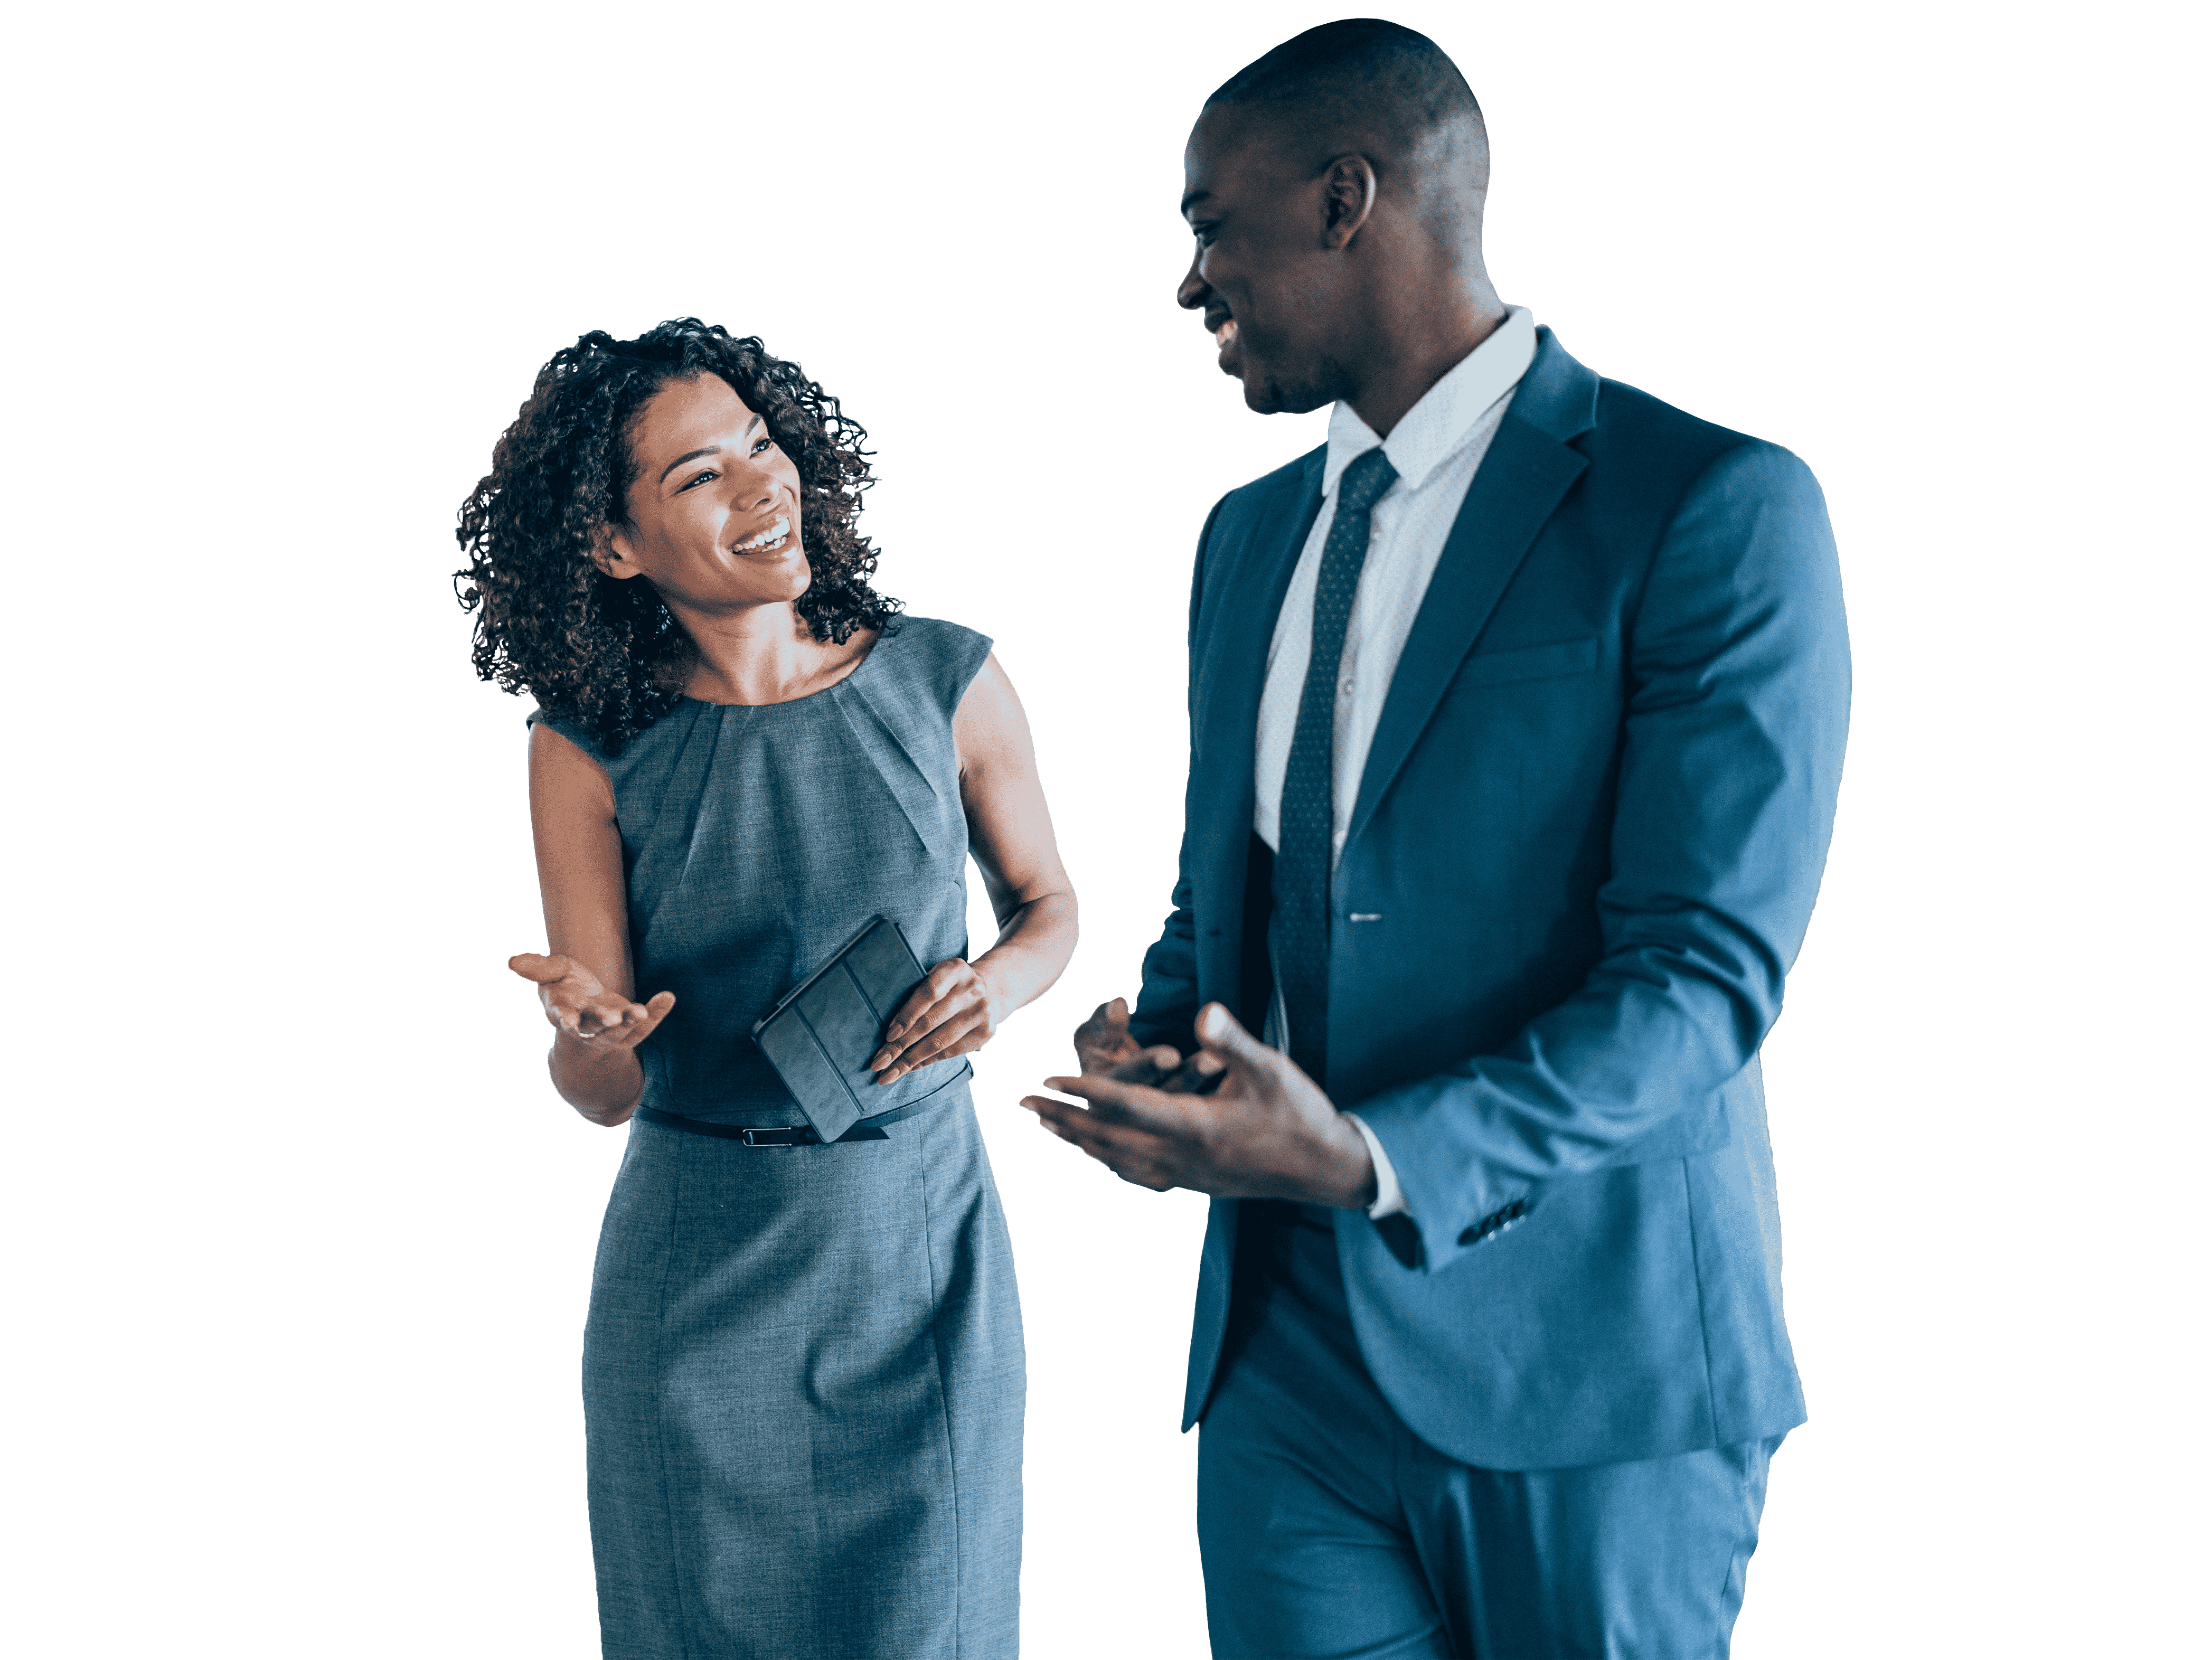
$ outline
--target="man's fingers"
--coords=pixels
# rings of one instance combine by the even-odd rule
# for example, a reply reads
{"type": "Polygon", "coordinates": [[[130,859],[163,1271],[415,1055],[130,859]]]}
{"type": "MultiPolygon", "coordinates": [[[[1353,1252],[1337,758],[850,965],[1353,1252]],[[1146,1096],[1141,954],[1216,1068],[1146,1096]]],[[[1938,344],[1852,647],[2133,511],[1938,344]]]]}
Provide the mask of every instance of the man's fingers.
{"type": "Polygon", "coordinates": [[[1127,1028],[1129,1011],[1125,999],[1116,997],[1099,1006],[1085,1023],[1080,1030],[1127,1028]]]}
{"type": "Polygon", "coordinates": [[[1162,1139],[1131,1127],[1099,1120],[1096,1114],[1042,1098],[1030,1098],[1022,1104],[1037,1113],[1042,1127],[1107,1167],[1123,1180],[1154,1191],[1165,1191],[1176,1185],[1172,1150],[1162,1139]]]}
{"type": "Polygon", "coordinates": [[[1205,1094],[1218,1085],[1226,1075],[1227,1065],[1221,1058],[1206,1050],[1201,1050],[1179,1066],[1156,1086],[1164,1092],[1173,1094],[1205,1094]]]}
{"type": "Polygon", "coordinates": [[[1278,1056],[1278,1052],[1266,1047],[1241,1025],[1224,1004],[1214,1001],[1201,1010],[1195,1023],[1197,1035],[1204,1047],[1226,1062],[1248,1066],[1264,1066],[1278,1056]]]}
{"type": "Polygon", "coordinates": [[[1048,1128],[1081,1146],[1125,1159],[1143,1158],[1164,1164],[1173,1162],[1172,1145],[1163,1136],[1143,1127],[1086,1110],[1076,1104],[1039,1097],[1024,1098],[1021,1104],[1036,1113],[1048,1128]]]}
{"type": "Polygon", "coordinates": [[[1098,1006],[1078,1028],[1075,1035],[1078,1044],[1091,1044],[1111,1049],[1127,1041],[1128,1007],[1124,999],[1116,998],[1098,1006]]]}
{"type": "Polygon", "coordinates": [[[1106,1074],[1116,1081],[1164,1088],[1163,1081],[1175,1074],[1182,1063],[1181,1054],[1170,1047],[1161,1045],[1143,1051],[1133,1058],[1110,1068],[1106,1074]]]}
{"type": "Polygon", "coordinates": [[[534,953],[520,953],[510,958],[507,966],[520,976],[539,984],[552,983],[566,976],[571,970],[571,960],[564,956],[553,956],[534,953]]]}
{"type": "Polygon", "coordinates": [[[1078,1097],[1091,1104],[1094,1114],[1113,1122],[1133,1125],[1159,1136],[1181,1137],[1192,1134],[1200,1109],[1186,1096],[1170,1095],[1163,1091],[1088,1073],[1074,1078],[1048,1078],[1045,1087],[1078,1097]]]}

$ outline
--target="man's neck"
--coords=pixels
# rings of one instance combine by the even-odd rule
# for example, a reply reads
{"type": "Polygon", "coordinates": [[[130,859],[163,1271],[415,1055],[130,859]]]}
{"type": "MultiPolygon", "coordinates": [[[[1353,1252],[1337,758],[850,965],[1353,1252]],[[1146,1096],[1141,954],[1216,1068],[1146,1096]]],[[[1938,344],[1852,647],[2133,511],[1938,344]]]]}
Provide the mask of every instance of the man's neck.
{"type": "Polygon", "coordinates": [[[1344,400],[1378,436],[1387,439],[1392,429],[1442,380],[1488,338],[1505,319],[1507,309],[1486,286],[1482,296],[1466,295],[1446,310],[1447,328],[1437,329],[1433,321],[1415,331],[1393,338],[1386,328],[1382,350],[1356,391],[1344,400]]]}

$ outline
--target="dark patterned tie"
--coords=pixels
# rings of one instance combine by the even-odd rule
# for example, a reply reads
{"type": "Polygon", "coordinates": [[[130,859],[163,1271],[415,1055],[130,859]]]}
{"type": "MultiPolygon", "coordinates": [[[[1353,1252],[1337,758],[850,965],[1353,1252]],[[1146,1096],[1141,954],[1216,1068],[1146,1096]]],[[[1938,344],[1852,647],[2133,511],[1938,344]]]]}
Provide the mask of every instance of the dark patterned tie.
{"type": "Polygon", "coordinates": [[[1273,877],[1276,954],[1292,1060],[1317,1082],[1325,1084],[1328,952],[1334,824],[1334,746],[1337,685],[1349,617],[1369,547],[1371,507],[1399,476],[1379,447],[1356,458],[1340,479],[1334,519],[1325,544],[1315,594],[1310,655],[1285,776],[1273,877]]]}

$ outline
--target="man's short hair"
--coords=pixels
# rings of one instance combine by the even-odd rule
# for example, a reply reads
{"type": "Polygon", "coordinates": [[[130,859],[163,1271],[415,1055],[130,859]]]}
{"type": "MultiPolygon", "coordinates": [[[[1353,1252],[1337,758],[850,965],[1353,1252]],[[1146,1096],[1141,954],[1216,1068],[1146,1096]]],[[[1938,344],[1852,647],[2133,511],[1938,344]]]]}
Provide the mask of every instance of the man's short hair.
{"type": "Polygon", "coordinates": [[[1285,41],[1237,73],[1208,97],[1207,106],[1259,107],[1296,118],[1298,127],[1313,132],[1371,130],[1403,154],[1424,135],[1460,117],[1481,121],[1480,108],[1467,82],[1449,57],[1428,37],[1389,21],[1368,18],[1338,21],[1315,27],[1285,41]]]}

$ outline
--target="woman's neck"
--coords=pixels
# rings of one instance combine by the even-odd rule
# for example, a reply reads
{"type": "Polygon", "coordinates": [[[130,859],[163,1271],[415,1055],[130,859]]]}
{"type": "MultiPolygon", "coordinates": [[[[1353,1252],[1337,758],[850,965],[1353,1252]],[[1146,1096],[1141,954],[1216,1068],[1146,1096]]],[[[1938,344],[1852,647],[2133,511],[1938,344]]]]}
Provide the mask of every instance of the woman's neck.
{"type": "Polygon", "coordinates": [[[686,696],[710,703],[775,704],[805,696],[842,677],[848,660],[865,652],[874,635],[857,633],[841,646],[818,641],[790,602],[775,602],[726,612],[702,613],[684,605],[670,607],[692,642],[693,660],[682,684],[686,696]]]}

